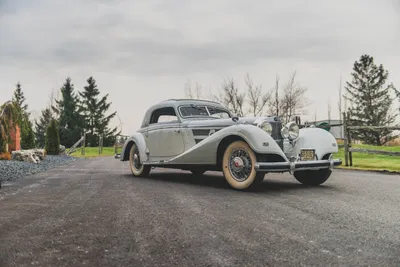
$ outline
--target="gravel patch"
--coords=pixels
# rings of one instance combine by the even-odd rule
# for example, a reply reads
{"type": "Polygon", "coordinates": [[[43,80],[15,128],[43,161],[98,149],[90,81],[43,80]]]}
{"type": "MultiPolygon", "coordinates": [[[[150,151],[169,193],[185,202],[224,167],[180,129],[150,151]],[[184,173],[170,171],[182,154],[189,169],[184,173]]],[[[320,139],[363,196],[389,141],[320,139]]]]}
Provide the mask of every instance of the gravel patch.
{"type": "Polygon", "coordinates": [[[0,161],[0,182],[9,181],[19,179],[34,174],[54,168],[78,160],[77,158],[65,155],[61,155],[57,156],[53,155],[47,155],[45,159],[38,164],[24,162],[12,160],[8,161],[0,161]]]}

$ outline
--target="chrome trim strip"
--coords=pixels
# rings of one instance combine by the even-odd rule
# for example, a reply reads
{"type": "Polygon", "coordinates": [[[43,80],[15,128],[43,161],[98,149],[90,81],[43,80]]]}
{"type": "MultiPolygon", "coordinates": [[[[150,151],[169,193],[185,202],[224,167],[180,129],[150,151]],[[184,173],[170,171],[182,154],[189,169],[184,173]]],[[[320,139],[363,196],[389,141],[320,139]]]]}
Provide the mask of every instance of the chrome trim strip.
{"type": "Polygon", "coordinates": [[[315,170],[327,168],[334,168],[334,166],[342,165],[342,161],[339,159],[331,159],[329,160],[320,160],[306,161],[284,162],[256,162],[254,166],[255,166],[256,171],[263,172],[278,172],[287,171],[292,174],[296,171],[303,170],[315,170]]]}

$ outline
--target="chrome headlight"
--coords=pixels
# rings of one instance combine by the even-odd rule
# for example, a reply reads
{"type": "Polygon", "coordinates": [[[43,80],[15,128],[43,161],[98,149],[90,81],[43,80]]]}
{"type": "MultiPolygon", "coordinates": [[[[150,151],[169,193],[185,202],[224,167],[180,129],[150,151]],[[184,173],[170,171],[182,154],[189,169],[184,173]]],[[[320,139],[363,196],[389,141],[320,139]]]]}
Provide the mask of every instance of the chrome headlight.
{"type": "Polygon", "coordinates": [[[288,139],[292,141],[298,138],[299,134],[299,126],[294,122],[290,122],[284,126],[281,130],[281,132],[282,136],[286,139],[288,139]]]}
{"type": "Polygon", "coordinates": [[[264,120],[257,124],[257,126],[266,132],[270,135],[272,135],[273,128],[271,123],[267,121],[264,120]]]}

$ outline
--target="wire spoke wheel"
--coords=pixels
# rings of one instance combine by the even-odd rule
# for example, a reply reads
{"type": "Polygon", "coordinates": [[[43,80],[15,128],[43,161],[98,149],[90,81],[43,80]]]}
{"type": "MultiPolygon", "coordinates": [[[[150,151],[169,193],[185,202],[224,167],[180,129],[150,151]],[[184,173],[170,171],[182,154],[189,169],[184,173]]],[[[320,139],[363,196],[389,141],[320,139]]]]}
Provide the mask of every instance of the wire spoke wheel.
{"type": "Polygon", "coordinates": [[[245,150],[241,149],[235,149],[231,154],[229,161],[229,170],[233,178],[238,181],[241,182],[245,181],[250,176],[252,169],[252,164],[253,166],[252,160],[250,156],[245,150]]]}
{"type": "Polygon", "coordinates": [[[254,165],[256,161],[256,156],[254,152],[246,142],[242,141],[235,141],[228,145],[223,155],[222,164],[222,169],[224,176],[226,180],[232,188],[240,190],[256,188],[263,180],[264,176],[264,173],[259,173],[255,170],[254,165]]]}

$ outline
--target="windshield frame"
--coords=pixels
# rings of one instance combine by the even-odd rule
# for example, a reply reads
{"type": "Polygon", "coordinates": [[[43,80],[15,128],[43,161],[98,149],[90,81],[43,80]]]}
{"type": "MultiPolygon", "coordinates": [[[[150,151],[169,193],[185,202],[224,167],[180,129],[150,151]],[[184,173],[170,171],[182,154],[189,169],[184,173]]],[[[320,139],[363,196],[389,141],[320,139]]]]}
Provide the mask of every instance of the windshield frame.
{"type": "Polygon", "coordinates": [[[181,105],[178,107],[179,115],[182,119],[191,118],[206,118],[221,119],[221,118],[214,116],[210,113],[210,109],[215,109],[220,110],[228,114],[229,118],[232,118],[232,114],[228,110],[223,107],[210,105],[204,104],[196,104],[198,105],[190,104],[184,104],[186,105],[181,105]],[[198,107],[203,108],[207,111],[208,115],[201,115],[183,116],[183,115],[181,111],[181,108],[195,108],[193,107],[198,107]]]}

